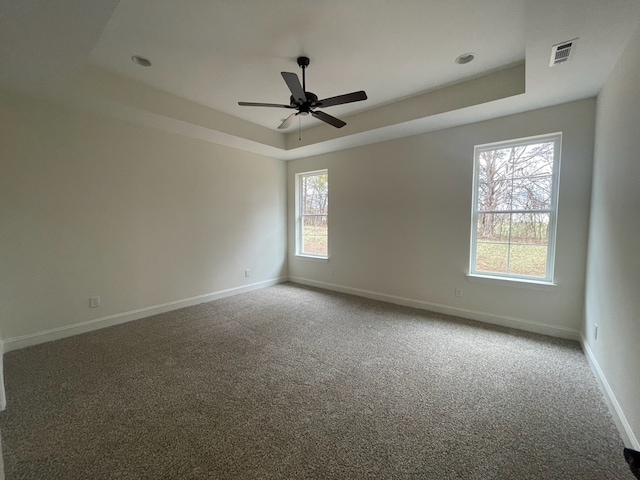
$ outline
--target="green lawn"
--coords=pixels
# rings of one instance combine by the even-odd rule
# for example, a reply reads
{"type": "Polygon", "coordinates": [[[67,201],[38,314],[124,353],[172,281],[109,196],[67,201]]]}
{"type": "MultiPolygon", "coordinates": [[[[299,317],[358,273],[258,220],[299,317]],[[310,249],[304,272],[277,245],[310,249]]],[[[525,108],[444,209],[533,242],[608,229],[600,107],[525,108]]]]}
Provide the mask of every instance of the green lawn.
{"type": "Polygon", "coordinates": [[[543,277],[546,275],[547,245],[511,245],[511,253],[509,258],[508,244],[504,243],[484,243],[478,242],[478,247],[476,259],[476,267],[478,271],[509,273],[528,276],[543,277]]]}
{"type": "Polygon", "coordinates": [[[302,239],[302,253],[316,255],[328,255],[328,238],[327,225],[323,226],[305,226],[302,239]]]}

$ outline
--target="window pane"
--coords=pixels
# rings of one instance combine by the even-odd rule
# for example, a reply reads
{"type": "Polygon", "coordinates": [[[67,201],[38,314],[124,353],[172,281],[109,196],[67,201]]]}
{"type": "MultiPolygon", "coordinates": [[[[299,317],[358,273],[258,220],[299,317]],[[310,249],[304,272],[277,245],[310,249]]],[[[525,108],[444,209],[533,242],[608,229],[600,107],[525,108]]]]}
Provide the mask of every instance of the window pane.
{"type": "Polygon", "coordinates": [[[327,235],[328,231],[327,226],[327,216],[311,216],[302,218],[303,223],[302,242],[302,253],[308,254],[327,255],[328,251],[327,246],[327,235]]]}
{"type": "Polygon", "coordinates": [[[517,214],[512,214],[511,239],[511,244],[524,244],[547,245],[548,241],[548,228],[550,216],[548,213],[525,213],[517,214]]]}
{"type": "Polygon", "coordinates": [[[547,253],[547,245],[522,245],[512,244],[510,255],[510,273],[514,274],[544,278],[546,275],[547,253]]]}
{"type": "Polygon", "coordinates": [[[509,170],[509,149],[503,149],[499,150],[493,150],[480,152],[479,157],[478,170],[480,182],[488,182],[502,180],[508,180],[511,176],[509,170]]]}
{"type": "Polygon", "coordinates": [[[477,243],[476,266],[476,270],[480,271],[500,273],[507,273],[508,255],[509,244],[507,243],[479,242],[477,243]]]}
{"type": "Polygon", "coordinates": [[[551,205],[552,177],[548,175],[541,176],[515,179],[513,187],[513,209],[520,210],[545,209],[549,209],[551,205]]]}
{"type": "Polygon", "coordinates": [[[480,271],[500,273],[507,273],[508,269],[509,231],[510,233],[510,214],[478,214],[478,221],[477,243],[476,258],[476,270],[480,271]]]}
{"type": "Polygon", "coordinates": [[[479,214],[478,225],[476,260],[476,270],[480,271],[539,277],[545,278],[546,272],[549,213],[535,213],[515,214],[479,214]]]}
{"type": "Polygon", "coordinates": [[[313,234],[316,226],[317,224],[317,218],[319,217],[313,216],[304,216],[302,217],[303,225],[303,233],[306,234],[313,234]]]}
{"type": "Polygon", "coordinates": [[[311,175],[303,177],[302,190],[302,214],[315,214],[326,215],[327,213],[328,201],[328,178],[327,174],[322,174],[320,175],[311,175]]]}
{"type": "Polygon", "coordinates": [[[327,203],[327,196],[320,194],[316,192],[312,192],[305,196],[303,207],[303,214],[320,214],[318,215],[326,214],[327,203]]]}
{"type": "Polygon", "coordinates": [[[312,236],[303,235],[303,247],[302,253],[309,254],[316,254],[316,243],[315,238],[316,237],[312,236]]]}
{"type": "Polygon", "coordinates": [[[478,210],[483,211],[511,210],[512,180],[501,180],[487,183],[480,183],[478,191],[478,210]]]}
{"type": "Polygon", "coordinates": [[[306,254],[321,255],[326,255],[328,251],[327,246],[327,238],[325,237],[313,235],[304,235],[302,239],[302,253],[306,254]]]}
{"type": "Polygon", "coordinates": [[[498,214],[486,213],[484,214],[478,214],[477,239],[478,242],[508,242],[509,238],[510,222],[510,214],[498,214]]]}
{"type": "Polygon", "coordinates": [[[525,177],[545,175],[551,175],[553,171],[554,142],[543,142],[514,148],[513,167],[514,177],[525,177]]]}

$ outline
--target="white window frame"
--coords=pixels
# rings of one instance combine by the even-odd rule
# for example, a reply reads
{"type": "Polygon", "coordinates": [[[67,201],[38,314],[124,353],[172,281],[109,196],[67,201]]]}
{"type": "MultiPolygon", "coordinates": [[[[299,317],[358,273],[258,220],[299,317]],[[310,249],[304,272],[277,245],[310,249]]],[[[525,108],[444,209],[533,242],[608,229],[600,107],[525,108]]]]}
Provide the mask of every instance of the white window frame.
{"type": "Polygon", "coordinates": [[[295,234],[296,256],[314,259],[319,259],[324,260],[328,259],[329,253],[328,224],[329,226],[329,213],[327,208],[327,255],[308,253],[304,253],[303,250],[302,240],[303,236],[302,232],[303,226],[303,218],[310,215],[303,215],[303,204],[302,200],[303,196],[302,187],[303,185],[302,178],[321,175],[328,175],[328,169],[322,169],[320,170],[308,171],[295,174],[295,210],[296,214],[295,223],[295,234]]]}
{"type": "MultiPolygon", "coordinates": [[[[475,146],[474,151],[471,237],[469,271],[469,277],[512,281],[546,285],[554,285],[554,274],[556,247],[556,239],[561,150],[562,144],[562,132],[548,134],[480,145],[475,146]],[[508,273],[480,271],[476,269],[478,216],[480,212],[478,208],[479,180],[479,158],[481,152],[540,143],[554,142],[554,153],[551,192],[550,205],[548,209],[535,210],[534,212],[549,213],[546,277],[537,277],[508,273]]],[[[513,209],[502,211],[491,211],[495,213],[529,213],[531,210],[522,210],[513,209]]]]}

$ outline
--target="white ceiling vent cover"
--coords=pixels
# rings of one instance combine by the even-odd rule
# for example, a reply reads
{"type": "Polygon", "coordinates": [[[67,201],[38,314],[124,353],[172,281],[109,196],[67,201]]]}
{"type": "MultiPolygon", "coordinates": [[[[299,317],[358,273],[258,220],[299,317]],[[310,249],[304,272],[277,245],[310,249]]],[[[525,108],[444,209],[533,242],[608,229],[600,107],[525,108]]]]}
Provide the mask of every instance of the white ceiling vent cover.
{"type": "Polygon", "coordinates": [[[560,43],[553,46],[552,48],[549,67],[564,63],[571,59],[574,54],[576,45],[578,38],[576,38],[571,40],[560,43]]]}

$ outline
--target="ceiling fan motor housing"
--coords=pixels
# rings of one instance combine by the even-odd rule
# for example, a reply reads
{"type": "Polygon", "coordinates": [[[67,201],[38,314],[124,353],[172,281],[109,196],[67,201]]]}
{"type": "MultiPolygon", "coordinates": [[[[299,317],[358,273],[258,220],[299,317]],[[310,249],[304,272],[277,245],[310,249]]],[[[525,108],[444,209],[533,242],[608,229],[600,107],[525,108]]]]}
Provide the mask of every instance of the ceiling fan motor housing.
{"type": "Polygon", "coordinates": [[[302,104],[296,102],[293,96],[290,96],[290,105],[293,107],[304,109],[304,108],[309,109],[318,106],[318,96],[311,92],[305,92],[306,97],[306,101],[302,104]]]}

